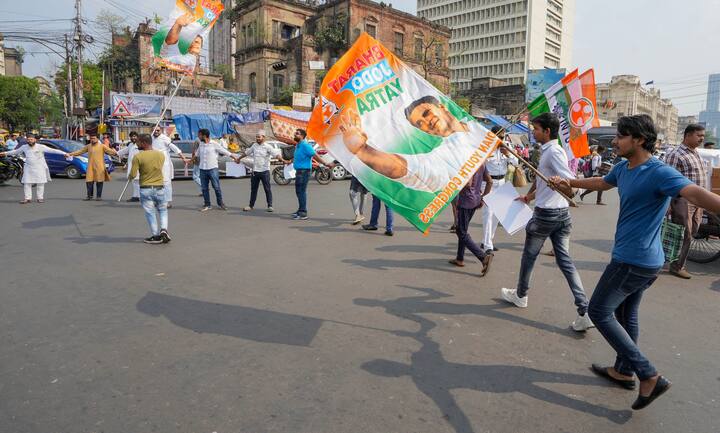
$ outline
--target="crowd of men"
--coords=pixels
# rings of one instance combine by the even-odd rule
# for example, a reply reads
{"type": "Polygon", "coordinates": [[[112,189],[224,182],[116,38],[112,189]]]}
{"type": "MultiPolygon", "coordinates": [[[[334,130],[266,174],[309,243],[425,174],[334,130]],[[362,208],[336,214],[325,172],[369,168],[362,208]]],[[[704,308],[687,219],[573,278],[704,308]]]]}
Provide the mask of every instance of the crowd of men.
{"type": "MultiPolygon", "coordinates": [[[[541,148],[536,169],[549,180],[538,178],[527,193],[517,199],[529,204],[534,202],[533,216],[527,225],[517,284],[512,288],[502,288],[500,294],[505,301],[519,308],[527,308],[535,262],[545,241],[550,239],[556,262],[568,284],[578,314],[570,327],[580,333],[595,326],[618,355],[612,365],[591,364],[595,373],[624,389],[640,391],[631,408],[642,409],[668,390],[671,384],[640,350],[637,343],[639,334],[638,310],[643,295],[656,279],[666,259],[661,242],[661,228],[669,209],[672,221],[686,228],[679,259],[670,264],[670,272],[681,278],[691,278],[685,267],[691,237],[698,231],[703,209],[720,214],[720,196],[707,191],[705,166],[697,151],[704,141],[704,129],[700,124],[686,127],[684,141],[661,161],[654,157],[657,135],[652,119],[644,114],[619,118],[613,146],[615,153],[623,159],[604,175],[600,171],[602,149],[595,149],[583,178],[577,178],[577,161],[568,161],[567,154],[558,143],[559,121],[555,114],[545,113],[532,119],[532,135],[541,148]],[[584,189],[582,197],[596,190],[598,194],[596,203],[602,205],[602,192],[617,187],[620,198],[619,214],[611,260],[588,300],[582,279],[569,252],[572,223],[569,198],[584,189]]],[[[119,152],[102,143],[91,133],[88,145],[69,154],[38,144],[33,134],[27,134],[26,143],[0,155],[24,155],[26,159],[23,180],[25,199],[20,203],[30,203],[33,185],[37,185],[37,200],[43,202],[44,184],[50,179],[43,153],[61,153],[68,158],[87,153],[88,163],[86,200],[101,200],[104,182],[110,179],[103,161],[105,154],[128,156],[127,179],[134,184],[131,201],[140,201],[150,229],[150,236],[143,241],[149,244],[169,243],[171,239],[168,229],[168,210],[172,205],[172,168],[170,152],[176,153],[187,165],[193,165],[193,177],[198,182],[203,200],[202,213],[211,209],[209,186],[213,188],[218,209],[226,210],[219,181],[218,156],[225,155],[237,162],[245,156],[253,157],[250,203],[243,210],[249,212],[255,208],[259,186],[263,184],[268,212],[274,212],[270,181],[270,162],[273,157],[293,164],[296,171],[295,184],[298,207],[291,217],[295,220],[308,220],[307,187],[313,160],[324,164],[308,141],[304,130],[298,129],[295,134],[296,146],[292,160],[284,160],[281,153],[265,142],[265,132],[258,131],[255,144],[243,152],[232,153],[211,139],[209,130],[201,129],[189,159],[157,127],[152,135],[131,133],[129,145],[119,152]]],[[[484,163],[458,195],[454,204],[454,231],[458,240],[457,255],[449,262],[455,266],[465,266],[464,256],[466,248],[481,262],[483,275],[488,273],[496,249],[493,242],[497,220],[482,198],[503,184],[509,167],[519,165],[518,159],[501,146],[484,163]],[[483,241],[478,245],[469,234],[469,223],[478,209],[483,211],[483,241]]],[[[380,207],[386,208],[386,235],[393,236],[393,211],[377,197],[373,197],[370,222],[361,227],[365,230],[378,230],[380,207]]],[[[367,189],[354,177],[350,183],[350,200],[355,216],[353,225],[364,221],[363,207],[367,189]]],[[[503,131],[493,130],[500,138],[503,131]]]]}

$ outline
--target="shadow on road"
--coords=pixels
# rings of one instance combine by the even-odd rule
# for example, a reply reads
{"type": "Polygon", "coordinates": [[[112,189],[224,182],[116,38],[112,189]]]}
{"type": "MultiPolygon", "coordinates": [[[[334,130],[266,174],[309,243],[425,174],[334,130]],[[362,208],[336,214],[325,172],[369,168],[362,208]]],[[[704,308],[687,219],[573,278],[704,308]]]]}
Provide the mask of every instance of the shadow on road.
{"type": "Polygon", "coordinates": [[[47,227],[51,227],[72,226],[77,224],[75,219],[73,215],[66,215],[68,216],[56,217],[50,217],[22,223],[22,227],[26,229],[35,229],[47,227]]]}
{"type": "MultiPolygon", "coordinates": [[[[482,269],[478,263],[477,268],[477,274],[457,270],[457,267],[448,264],[447,260],[441,259],[401,259],[397,260],[389,259],[343,259],[343,263],[375,270],[404,269],[415,269],[432,270],[457,274],[465,276],[478,277],[482,269]]],[[[463,269],[469,268],[473,270],[473,266],[467,266],[463,269]]]]}
{"type": "MultiPolygon", "coordinates": [[[[581,260],[573,260],[575,267],[579,270],[599,272],[603,272],[606,268],[608,266],[608,262],[583,261],[581,260]]],[[[559,268],[555,261],[541,264],[542,266],[554,268],[559,268]]]]}
{"type": "Polygon", "coordinates": [[[102,235],[96,235],[92,236],[67,237],[63,239],[65,240],[77,244],[105,243],[109,244],[130,243],[142,243],[142,237],[114,237],[102,235]]]}
{"type": "Polygon", "coordinates": [[[197,332],[228,336],[259,342],[291,345],[296,346],[309,346],[317,333],[324,320],[310,317],[258,309],[250,307],[214,303],[163,294],[150,291],[136,305],[137,310],[145,314],[155,317],[163,316],[177,326],[197,332]]]}
{"type": "MultiPolygon", "coordinates": [[[[420,349],[412,353],[409,364],[382,359],[373,360],[363,364],[362,368],[372,374],[384,377],[398,377],[409,376],[419,390],[434,402],[457,433],[470,433],[475,432],[469,420],[452,395],[453,389],[467,389],[492,393],[521,393],[538,400],[607,419],[618,424],[623,424],[631,418],[630,410],[615,410],[574,398],[542,387],[540,383],[560,383],[587,386],[611,386],[595,377],[549,371],[510,365],[473,365],[450,362],[444,359],[439,344],[430,338],[429,333],[437,324],[416,314],[422,312],[447,314],[447,308],[454,309],[448,304],[438,304],[432,301],[449,295],[430,289],[408,287],[426,295],[385,301],[366,299],[355,299],[357,305],[384,307],[387,313],[402,319],[413,321],[419,325],[418,332],[392,331],[394,335],[411,338],[421,344],[420,349]]],[[[456,305],[460,310],[472,306],[456,305]]]]}
{"type": "Polygon", "coordinates": [[[614,246],[614,239],[582,239],[578,240],[572,240],[573,243],[585,246],[586,247],[591,248],[597,251],[608,253],[612,253],[611,252],[614,246]]]}

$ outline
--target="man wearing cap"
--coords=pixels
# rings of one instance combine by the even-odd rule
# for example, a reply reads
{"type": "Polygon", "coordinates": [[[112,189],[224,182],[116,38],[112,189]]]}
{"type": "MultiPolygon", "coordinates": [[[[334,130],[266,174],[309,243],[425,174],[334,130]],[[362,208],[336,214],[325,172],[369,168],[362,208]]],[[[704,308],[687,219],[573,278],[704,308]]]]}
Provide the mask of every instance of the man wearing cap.
{"type": "MultiPolygon", "coordinates": [[[[488,156],[485,163],[485,167],[492,180],[492,190],[496,189],[505,184],[505,177],[508,171],[509,165],[517,166],[518,162],[517,158],[511,154],[505,147],[498,147],[493,153],[488,156]]],[[[498,251],[493,242],[498,224],[498,219],[490,210],[488,206],[482,206],[483,228],[483,241],[481,247],[486,250],[498,251]]],[[[505,131],[498,126],[494,126],[491,131],[498,136],[501,140],[505,141],[505,131]]]]}
{"type": "Polygon", "coordinates": [[[251,192],[249,205],[242,210],[246,211],[250,211],[254,208],[260,183],[262,183],[266,197],[267,207],[267,212],[273,212],[273,200],[270,182],[270,166],[272,157],[280,157],[280,150],[274,148],[269,144],[265,142],[266,135],[264,130],[260,130],[256,135],[256,141],[249,149],[245,150],[242,154],[253,158],[253,169],[251,177],[251,192]]]}

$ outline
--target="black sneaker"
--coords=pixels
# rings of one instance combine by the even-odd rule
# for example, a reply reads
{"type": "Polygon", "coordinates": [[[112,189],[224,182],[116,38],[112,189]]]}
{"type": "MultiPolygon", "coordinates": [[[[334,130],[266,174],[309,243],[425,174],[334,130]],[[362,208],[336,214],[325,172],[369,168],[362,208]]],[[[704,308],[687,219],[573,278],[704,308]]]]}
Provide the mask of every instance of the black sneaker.
{"type": "Polygon", "coordinates": [[[378,229],[378,227],[373,225],[367,224],[362,226],[362,229],[368,231],[377,231],[378,229]]]}
{"type": "Polygon", "coordinates": [[[218,209],[225,211],[227,211],[227,207],[223,204],[219,204],[221,205],[218,205],[218,209]]]}
{"type": "Polygon", "coordinates": [[[164,243],[169,243],[171,240],[171,236],[170,238],[169,234],[166,229],[161,229],[159,237],[161,238],[163,244],[164,243]]]}
{"type": "Polygon", "coordinates": [[[387,236],[391,236],[390,237],[394,236],[394,232],[391,230],[386,230],[384,234],[387,236]]]}
{"type": "Polygon", "coordinates": [[[93,197],[91,196],[89,196],[85,198],[84,197],[83,201],[89,201],[93,200],[93,197]]]}
{"type": "Polygon", "coordinates": [[[141,200],[137,197],[132,197],[128,199],[127,198],[126,202],[138,202],[141,200]]]}
{"type": "Polygon", "coordinates": [[[163,243],[163,241],[161,237],[159,236],[152,236],[143,240],[144,243],[149,244],[159,244],[163,243]]]}

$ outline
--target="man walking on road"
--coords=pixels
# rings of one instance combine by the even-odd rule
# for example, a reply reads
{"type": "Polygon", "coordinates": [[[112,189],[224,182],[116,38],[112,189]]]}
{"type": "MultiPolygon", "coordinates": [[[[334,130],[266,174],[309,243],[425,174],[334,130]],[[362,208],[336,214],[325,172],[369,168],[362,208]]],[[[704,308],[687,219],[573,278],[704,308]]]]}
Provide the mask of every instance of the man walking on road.
{"type": "Polygon", "coordinates": [[[152,145],[153,149],[163,152],[166,156],[163,169],[165,193],[165,198],[168,204],[168,208],[172,207],[172,201],[173,197],[172,190],[172,179],[174,179],[174,168],[170,154],[170,150],[178,155],[187,166],[189,163],[188,159],[183,154],[181,150],[174,144],[168,136],[161,132],[160,127],[156,127],[153,133],[153,138],[152,145]]]}
{"type": "Polygon", "coordinates": [[[363,213],[365,197],[368,192],[362,183],[354,176],[351,177],[350,184],[349,195],[351,203],[355,216],[355,218],[352,223],[354,225],[361,223],[365,218],[363,213]]]}
{"type": "MultiPolygon", "coordinates": [[[[568,201],[561,195],[552,189],[541,179],[537,178],[528,195],[517,198],[528,203],[537,197],[533,216],[526,227],[526,236],[518,281],[516,289],[501,288],[502,298],[520,308],[527,308],[528,298],[527,293],[529,289],[534,264],[546,239],[550,238],[554,249],[556,262],[566,278],[574,298],[578,316],[571,326],[575,331],[582,332],[594,326],[587,315],[588,300],[585,294],[580,276],[569,254],[570,236],[572,225],[568,201]]],[[[546,176],[559,176],[563,178],[575,178],[575,174],[570,171],[566,154],[558,142],[559,119],[553,113],[543,113],[532,120],[534,138],[538,143],[542,143],[542,152],[537,169],[546,176]]]]}
{"type": "Polygon", "coordinates": [[[164,185],[164,163],[166,156],[164,152],[152,149],[152,138],[147,134],[141,134],[138,138],[138,143],[141,151],[134,156],[132,162],[132,167],[127,179],[135,179],[139,173],[140,201],[152,235],[144,240],[145,243],[152,244],[169,243],[171,239],[168,230],[168,211],[164,185]]]}
{"type": "MultiPolygon", "coordinates": [[[[590,168],[589,177],[602,177],[600,171],[602,164],[602,156],[601,156],[605,149],[600,145],[596,150],[592,152],[590,164],[590,168]]],[[[597,196],[596,205],[606,205],[602,201],[602,191],[597,191],[597,196]]],[[[589,194],[594,191],[587,191],[583,192],[580,196],[581,201],[589,194]]]]}
{"type": "MultiPolygon", "coordinates": [[[[672,151],[665,156],[665,163],[674,168],[691,181],[702,188],[707,188],[707,175],[703,162],[696,149],[702,145],[705,137],[705,127],[699,124],[690,124],[685,129],[683,142],[672,151]]],[[[690,245],[694,236],[697,232],[702,221],[703,209],[691,204],[683,197],[674,197],[671,202],[671,212],[672,222],[685,226],[684,237],[678,259],[670,264],[669,270],[671,274],[684,279],[690,279],[691,275],[685,267],[690,245]]]]}
{"type": "Polygon", "coordinates": [[[574,187],[598,191],[617,187],[620,198],[620,207],[611,261],[598,282],[589,305],[589,314],[599,331],[617,353],[614,367],[605,367],[593,364],[592,369],[595,373],[626,389],[635,389],[634,374],[640,379],[639,395],[631,407],[636,410],[646,407],[670,388],[671,383],[660,374],[640,350],[637,344],[639,334],[638,311],[643,294],[654,282],[664,262],[664,254],[661,242],[661,227],[671,198],[682,197],[695,206],[707,208],[713,212],[720,212],[720,197],[695,184],[675,170],[652,156],[657,135],[652,119],[646,115],[622,117],[618,120],[617,135],[613,142],[620,156],[627,159],[614,166],[610,173],[603,178],[573,179],[552,178],[551,182],[569,195],[574,187]]]}
{"type": "MultiPolygon", "coordinates": [[[[134,131],[129,133],[130,141],[127,146],[117,151],[117,155],[121,157],[126,156],[127,158],[127,175],[131,172],[132,165],[132,161],[135,155],[140,151],[137,145],[137,140],[138,136],[137,132],[134,131]]],[[[139,181],[137,178],[132,181],[133,190],[131,198],[128,199],[127,202],[140,202],[139,181]]]]}
{"type": "MultiPolygon", "coordinates": [[[[325,165],[307,140],[307,134],[305,130],[301,129],[297,129],[295,133],[294,138],[297,143],[293,158],[293,164],[296,171],[295,186],[296,195],[298,199],[298,210],[291,215],[292,219],[297,220],[308,220],[307,209],[307,188],[312,168],[312,161],[313,159],[321,165],[325,165]]],[[[332,167],[332,164],[327,167],[332,167]]]]}
{"type": "Polygon", "coordinates": [[[253,169],[251,177],[251,192],[249,204],[242,210],[250,211],[254,208],[260,183],[262,183],[266,198],[267,208],[267,212],[273,212],[273,200],[270,181],[270,171],[271,161],[273,157],[280,157],[280,150],[274,148],[269,144],[265,142],[265,130],[260,130],[256,135],[256,142],[248,149],[244,153],[244,155],[253,157],[253,169]]]}
{"type": "Polygon", "coordinates": [[[371,216],[369,224],[363,225],[361,229],[368,231],[374,231],[378,230],[378,223],[381,206],[385,205],[386,215],[386,229],[384,234],[387,236],[393,236],[394,234],[393,228],[394,220],[394,213],[392,209],[385,204],[377,197],[373,193],[371,216]]]}
{"type": "Polygon", "coordinates": [[[458,246],[456,258],[449,261],[454,266],[464,267],[464,256],[466,248],[472,252],[481,262],[483,267],[481,276],[486,275],[493,257],[492,249],[485,251],[474,242],[469,233],[469,224],[476,210],[483,206],[483,196],[489,194],[493,185],[491,176],[484,164],[476,172],[473,177],[458,194],[457,209],[457,221],[456,234],[458,238],[458,246]],[[483,182],[485,184],[484,191],[481,190],[483,182]]]}
{"type": "Polygon", "coordinates": [[[237,163],[239,160],[238,156],[231,153],[216,142],[210,140],[210,133],[208,129],[200,129],[198,132],[199,144],[197,150],[192,156],[193,160],[197,156],[200,173],[201,185],[204,202],[204,206],[198,210],[201,212],[205,212],[211,209],[211,205],[209,191],[210,182],[215,192],[217,205],[220,210],[227,210],[223,200],[221,188],[220,189],[218,154],[232,157],[237,163]]]}
{"type": "MultiPolygon", "coordinates": [[[[505,177],[508,171],[508,165],[518,166],[518,159],[510,153],[505,147],[499,147],[486,159],[485,168],[491,178],[491,185],[493,190],[505,184],[505,177]]],[[[483,226],[483,241],[481,247],[487,250],[497,251],[493,241],[498,225],[498,220],[486,205],[482,208],[483,226]]],[[[505,133],[499,126],[494,126],[491,131],[504,141],[505,133]]]]}

